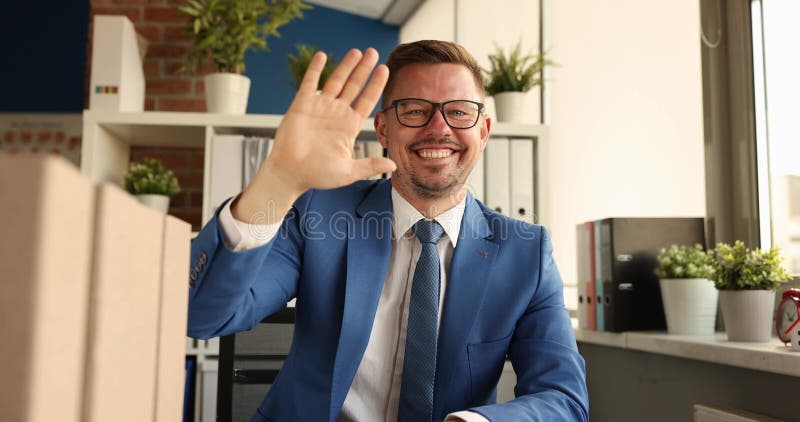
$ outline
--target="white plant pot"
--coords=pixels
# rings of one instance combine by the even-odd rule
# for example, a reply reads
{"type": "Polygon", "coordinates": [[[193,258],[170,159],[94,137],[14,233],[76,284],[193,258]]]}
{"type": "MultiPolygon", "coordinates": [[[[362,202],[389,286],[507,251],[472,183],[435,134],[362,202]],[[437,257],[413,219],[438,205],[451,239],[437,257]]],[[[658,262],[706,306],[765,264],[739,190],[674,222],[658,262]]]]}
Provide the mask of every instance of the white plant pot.
{"type": "Polygon", "coordinates": [[[724,290],[719,293],[722,312],[726,330],[729,341],[754,342],[768,342],[771,338],[773,323],[773,310],[775,294],[772,290],[724,290]]]}
{"type": "Polygon", "coordinates": [[[695,278],[693,279],[660,279],[660,286],[668,330],[668,334],[689,335],[713,335],[716,318],[718,293],[712,282],[707,279],[695,278]]]}
{"type": "Polygon", "coordinates": [[[248,101],[251,80],[245,76],[233,73],[213,73],[204,76],[207,110],[210,113],[233,114],[245,114],[248,101]]]}
{"type": "Polygon", "coordinates": [[[519,92],[502,92],[494,95],[494,106],[498,122],[523,123],[530,123],[534,118],[528,115],[525,98],[525,93],[519,92]]]}
{"type": "Polygon", "coordinates": [[[138,201],[143,204],[162,213],[166,214],[169,209],[170,197],[165,195],[147,194],[139,194],[135,195],[138,201]]]}

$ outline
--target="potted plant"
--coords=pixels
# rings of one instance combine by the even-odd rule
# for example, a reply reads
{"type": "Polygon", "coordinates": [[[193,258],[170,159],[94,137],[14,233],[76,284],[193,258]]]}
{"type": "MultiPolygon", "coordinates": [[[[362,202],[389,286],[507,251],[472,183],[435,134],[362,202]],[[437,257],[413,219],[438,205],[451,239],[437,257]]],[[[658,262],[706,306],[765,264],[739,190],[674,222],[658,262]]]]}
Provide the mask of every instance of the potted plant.
{"type": "Polygon", "coordinates": [[[784,282],[792,278],[782,265],[783,259],[778,248],[748,250],[742,241],[736,241],[733,246],[721,242],[715,247],[713,264],[715,271],[713,277],[715,286],[720,292],[720,303],[729,341],[769,342],[772,331],[773,311],[775,296],[774,291],[784,282]]]}
{"type": "MultiPolygon", "coordinates": [[[[296,45],[297,53],[288,55],[287,59],[289,72],[292,79],[291,82],[292,88],[296,91],[298,91],[305,73],[314,55],[319,49],[315,46],[300,43],[296,45]]],[[[321,73],[318,85],[319,90],[338,64],[338,60],[329,56],[321,73]]]]}
{"type": "Polygon", "coordinates": [[[137,200],[143,204],[164,213],[168,213],[170,197],[180,192],[179,182],[171,170],[166,169],[160,161],[155,159],[145,159],[141,163],[134,162],[130,163],[129,169],[124,179],[124,187],[126,191],[136,196],[137,200]]]}
{"type": "Polygon", "coordinates": [[[297,18],[302,18],[302,11],[311,8],[301,0],[192,0],[178,6],[178,10],[190,18],[186,30],[195,37],[195,42],[184,59],[183,72],[195,72],[199,63],[210,57],[218,72],[204,76],[205,84],[207,110],[214,113],[245,114],[250,85],[250,79],[243,75],[245,68],[245,53],[249,50],[268,50],[267,38],[271,36],[279,36],[278,28],[297,18]]]}
{"type": "Polygon", "coordinates": [[[534,87],[542,84],[541,72],[548,65],[555,64],[546,58],[545,53],[535,54],[522,54],[521,49],[521,43],[519,42],[507,55],[497,44],[495,54],[489,55],[490,66],[489,70],[483,69],[485,76],[484,85],[486,94],[494,98],[495,105],[498,121],[507,122],[525,123],[530,120],[526,115],[524,99],[524,94],[534,87]]]}
{"type": "Polygon", "coordinates": [[[669,334],[692,335],[713,335],[716,316],[718,293],[710,279],[714,271],[711,254],[705,251],[699,243],[692,247],[686,246],[672,245],[668,248],[661,250],[657,256],[657,266],[655,272],[659,279],[660,287],[669,334]]]}

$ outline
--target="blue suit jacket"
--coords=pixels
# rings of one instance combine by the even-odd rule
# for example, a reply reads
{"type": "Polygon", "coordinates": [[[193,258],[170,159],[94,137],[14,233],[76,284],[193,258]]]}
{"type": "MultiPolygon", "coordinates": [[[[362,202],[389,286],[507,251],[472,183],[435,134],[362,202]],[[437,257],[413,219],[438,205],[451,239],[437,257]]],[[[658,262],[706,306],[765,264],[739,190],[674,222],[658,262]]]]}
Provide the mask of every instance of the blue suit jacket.
{"type": "MultiPolygon", "coordinates": [[[[342,189],[306,192],[295,204],[274,240],[260,248],[234,253],[226,247],[215,216],[193,241],[189,317],[189,336],[209,338],[250,329],[264,317],[283,308],[289,299],[296,298],[296,326],[288,358],[253,420],[292,421],[336,420],[366,348],[389,262],[392,230],[391,182],[362,181],[342,189]]],[[[458,243],[452,259],[440,326],[434,404],[434,418],[443,419],[449,412],[471,409],[494,421],[538,421],[589,420],[584,361],[579,355],[562,293],[562,281],[552,257],[552,248],[548,233],[543,227],[520,222],[495,213],[468,195],[458,243]],[[506,404],[495,404],[495,390],[507,355],[517,375],[516,399],[506,404]]]]}

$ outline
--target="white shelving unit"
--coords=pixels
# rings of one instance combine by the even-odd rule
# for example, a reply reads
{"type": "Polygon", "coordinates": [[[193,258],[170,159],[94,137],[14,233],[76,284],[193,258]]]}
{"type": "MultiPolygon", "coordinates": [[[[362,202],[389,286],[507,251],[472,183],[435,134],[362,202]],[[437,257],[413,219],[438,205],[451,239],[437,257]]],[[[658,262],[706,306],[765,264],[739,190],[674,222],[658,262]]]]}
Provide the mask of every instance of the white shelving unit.
{"type": "MultiPolygon", "coordinates": [[[[214,145],[212,141],[215,135],[228,134],[239,134],[251,136],[273,136],[282,119],[282,115],[259,115],[253,114],[237,115],[179,112],[140,112],[134,113],[85,110],[83,114],[83,127],[81,161],[82,172],[95,182],[110,182],[121,185],[129,163],[131,146],[170,147],[204,147],[203,213],[202,217],[203,225],[210,219],[208,191],[212,177],[210,159],[213,155],[214,145]]],[[[539,125],[529,125],[492,122],[491,136],[513,138],[528,138],[535,143],[535,156],[547,156],[548,143],[544,142],[548,134],[548,127],[539,125]]],[[[200,374],[199,369],[207,359],[217,360],[218,354],[218,339],[204,341],[187,338],[187,355],[197,356],[198,379],[200,374]]],[[[549,194],[546,183],[535,183],[540,177],[534,175],[534,184],[536,211],[539,223],[549,221],[548,210],[539,204],[546,204],[549,194]]],[[[376,140],[372,119],[367,119],[364,123],[358,138],[362,140],[376,140]]],[[[199,421],[202,387],[198,380],[196,390],[195,420],[199,421]]],[[[547,160],[534,160],[535,172],[541,175],[547,174],[547,160]]]]}
{"type": "MultiPolygon", "coordinates": [[[[82,171],[93,180],[114,182],[121,185],[130,158],[130,146],[181,147],[203,147],[205,151],[204,176],[204,191],[208,190],[211,178],[209,158],[213,151],[213,136],[220,134],[239,134],[259,136],[273,136],[282,119],[282,115],[231,115],[179,112],[151,112],[129,113],[97,111],[84,111],[81,162],[82,171]]],[[[491,136],[535,139],[538,151],[537,156],[546,156],[547,142],[541,142],[547,137],[548,127],[540,125],[529,125],[493,122],[491,136]]],[[[358,139],[376,140],[372,119],[367,119],[363,125],[358,139]]],[[[536,203],[541,205],[548,194],[546,184],[538,184],[536,203]]],[[[203,222],[208,221],[208,195],[203,195],[203,222]]],[[[539,221],[548,221],[547,209],[537,206],[539,221]]],[[[546,174],[547,160],[542,160],[536,167],[538,174],[546,174]]]]}

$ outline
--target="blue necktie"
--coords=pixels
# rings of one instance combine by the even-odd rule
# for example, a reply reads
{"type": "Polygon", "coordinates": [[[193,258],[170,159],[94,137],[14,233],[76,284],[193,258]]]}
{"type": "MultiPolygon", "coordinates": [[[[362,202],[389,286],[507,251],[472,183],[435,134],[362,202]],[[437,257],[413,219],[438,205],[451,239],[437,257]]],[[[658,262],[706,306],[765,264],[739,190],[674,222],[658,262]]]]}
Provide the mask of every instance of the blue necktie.
{"type": "Polygon", "coordinates": [[[399,422],[432,421],[434,384],[436,368],[439,298],[440,286],[440,264],[437,243],[445,231],[436,221],[420,220],[412,228],[422,244],[422,250],[414,274],[410,300],[405,354],[398,417],[399,422]]]}

